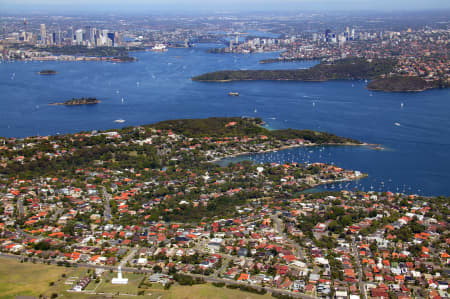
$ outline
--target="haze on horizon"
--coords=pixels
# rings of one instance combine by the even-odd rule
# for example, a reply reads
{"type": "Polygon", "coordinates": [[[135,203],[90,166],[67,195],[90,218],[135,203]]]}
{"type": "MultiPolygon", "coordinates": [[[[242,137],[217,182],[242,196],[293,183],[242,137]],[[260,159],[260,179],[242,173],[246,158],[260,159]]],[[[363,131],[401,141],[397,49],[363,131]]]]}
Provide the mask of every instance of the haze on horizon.
{"type": "Polygon", "coordinates": [[[12,0],[0,0],[0,10],[7,13],[20,12],[39,12],[43,13],[48,12],[57,13],[94,12],[117,12],[136,13],[165,12],[190,12],[223,11],[235,12],[258,11],[264,12],[279,11],[350,11],[396,11],[445,10],[450,10],[450,1],[444,0],[430,0],[426,1],[412,0],[380,0],[376,1],[370,0],[130,0],[126,1],[120,0],[12,0]]]}

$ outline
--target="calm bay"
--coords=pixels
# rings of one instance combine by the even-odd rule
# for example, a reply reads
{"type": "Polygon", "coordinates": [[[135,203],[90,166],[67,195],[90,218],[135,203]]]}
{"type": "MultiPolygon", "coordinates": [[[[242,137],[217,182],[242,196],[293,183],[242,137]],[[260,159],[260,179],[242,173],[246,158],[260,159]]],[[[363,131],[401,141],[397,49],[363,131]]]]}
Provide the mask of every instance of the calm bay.
{"type": "Polygon", "coordinates": [[[167,52],[140,52],[132,53],[139,61],[132,63],[84,62],[9,62],[0,64],[0,136],[11,137],[60,134],[146,124],[168,119],[187,118],[201,118],[215,116],[250,116],[261,117],[270,128],[293,128],[325,131],[371,143],[380,144],[385,150],[376,150],[366,147],[316,147],[290,149],[283,151],[239,157],[232,161],[245,158],[260,162],[326,162],[368,173],[369,177],[358,182],[344,183],[325,187],[332,190],[341,188],[416,193],[427,195],[450,195],[450,90],[430,90],[420,93],[395,93],[373,92],[366,90],[364,81],[336,81],[320,83],[306,82],[248,82],[212,83],[192,82],[189,78],[206,72],[231,69],[276,69],[307,68],[318,62],[310,61],[259,65],[258,60],[277,57],[277,53],[246,54],[208,54],[206,49],[217,45],[200,45],[191,49],[171,49],[167,52]],[[102,102],[96,105],[74,106],[48,106],[52,102],[84,97],[97,97],[102,102]],[[53,76],[41,76],[36,73],[44,69],[53,69],[59,73],[53,76]],[[240,97],[228,97],[229,91],[240,92],[240,97]],[[114,123],[118,119],[125,119],[123,124],[114,123]]]}

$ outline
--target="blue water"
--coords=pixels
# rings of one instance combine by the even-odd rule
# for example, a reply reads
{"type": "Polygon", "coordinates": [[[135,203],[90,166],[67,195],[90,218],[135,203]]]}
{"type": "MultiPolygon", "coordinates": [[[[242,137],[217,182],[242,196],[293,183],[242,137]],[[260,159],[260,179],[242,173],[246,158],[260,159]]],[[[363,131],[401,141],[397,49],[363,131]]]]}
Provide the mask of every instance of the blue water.
{"type": "Polygon", "coordinates": [[[371,143],[381,144],[386,150],[378,151],[363,147],[336,147],[293,149],[276,153],[247,157],[259,161],[275,160],[332,162],[339,166],[367,172],[370,177],[357,183],[359,189],[401,191],[432,195],[450,195],[450,90],[432,90],[421,93],[384,93],[367,91],[363,81],[338,81],[321,83],[305,82],[251,82],[211,83],[191,82],[190,77],[219,69],[251,69],[308,68],[317,62],[278,63],[261,65],[257,62],[261,59],[277,57],[277,53],[252,54],[207,54],[205,49],[216,45],[202,45],[192,49],[170,49],[165,53],[143,52],[133,53],[138,59],[137,63],[79,62],[16,62],[0,64],[0,136],[17,137],[75,132],[83,130],[118,128],[125,126],[146,124],[168,119],[219,116],[261,116],[271,128],[305,128],[326,131],[371,143]],[[47,106],[48,103],[83,96],[95,96],[103,102],[99,105],[70,107],[60,106],[47,106]],[[54,76],[41,76],[35,73],[43,69],[53,69],[59,72],[54,76]],[[240,97],[228,97],[228,91],[240,92],[240,97]],[[124,124],[113,123],[117,119],[127,120],[124,124]]]}

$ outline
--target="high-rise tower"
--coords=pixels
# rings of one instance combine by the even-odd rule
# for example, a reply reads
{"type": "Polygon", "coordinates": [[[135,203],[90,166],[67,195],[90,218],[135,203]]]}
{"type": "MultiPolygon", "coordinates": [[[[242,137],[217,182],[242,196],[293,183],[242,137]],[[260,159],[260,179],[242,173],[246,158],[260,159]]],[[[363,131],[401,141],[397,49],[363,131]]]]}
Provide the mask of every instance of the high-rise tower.
{"type": "Polygon", "coordinates": [[[47,40],[46,28],[45,24],[41,24],[40,27],[41,43],[41,44],[45,45],[47,40]]]}

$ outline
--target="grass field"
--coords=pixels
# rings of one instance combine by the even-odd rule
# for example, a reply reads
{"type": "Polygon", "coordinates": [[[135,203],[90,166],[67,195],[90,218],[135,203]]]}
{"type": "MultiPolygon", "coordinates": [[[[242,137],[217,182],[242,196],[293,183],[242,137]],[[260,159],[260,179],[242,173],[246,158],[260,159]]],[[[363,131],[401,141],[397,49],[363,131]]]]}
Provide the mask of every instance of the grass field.
{"type": "Polygon", "coordinates": [[[64,272],[67,276],[73,269],[62,267],[45,265],[41,264],[25,263],[21,263],[17,261],[3,258],[0,258],[0,298],[13,298],[18,295],[38,296],[51,288],[49,285],[51,281],[56,284],[58,280],[64,280],[61,276],[64,272]]]}
{"type": "Polygon", "coordinates": [[[231,289],[225,287],[221,288],[216,287],[210,284],[204,284],[200,285],[188,286],[183,286],[175,285],[171,287],[167,294],[161,298],[168,299],[232,299],[236,298],[251,299],[262,299],[275,298],[270,295],[259,295],[247,292],[231,289]]]}
{"type": "Polygon", "coordinates": [[[137,295],[138,291],[139,291],[138,287],[140,283],[145,276],[141,274],[127,273],[123,273],[123,277],[128,279],[128,285],[114,285],[110,282],[113,278],[118,276],[116,272],[111,273],[107,270],[103,275],[102,279],[103,283],[98,287],[96,291],[101,293],[105,293],[118,294],[116,293],[124,294],[137,295]]]}
{"type": "Polygon", "coordinates": [[[165,290],[160,284],[152,284],[152,286],[139,289],[138,286],[142,279],[148,277],[142,274],[123,273],[125,277],[129,279],[129,284],[123,286],[117,285],[113,285],[109,282],[111,278],[117,276],[116,272],[110,273],[106,270],[102,276],[102,281],[97,287],[96,294],[66,292],[73,286],[65,283],[71,280],[76,281],[87,274],[87,269],[79,268],[70,268],[39,264],[27,263],[21,263],[15,260],[6,259],[0,257],[0,299],[13,298],[18,295],[37,296],[43,294],[50,297],[54,293],[58,294],[58,298],[62,297],[66,298],[103,299],[107,293],[109,298],[118,298],[125,299],[132,298],[137,299],[141,298],[152,299],[229,299],[241,298],[246,299],[263,299],[274,298],[267,294],[263,296],[255,294],[227,288],[217,288],[210,284],[205,284],[190,286],[173,285],[169,290],[165,290]],[[144,291],[144,296],[136,296],[139,291],[144,291]],[[51,287],[50,282],[55,282],[51,287]],[[130,294],[130,296],[122,295],[124,294],[130,294]],[[61,276],[65,273],[65,277],[61,276]]]}

